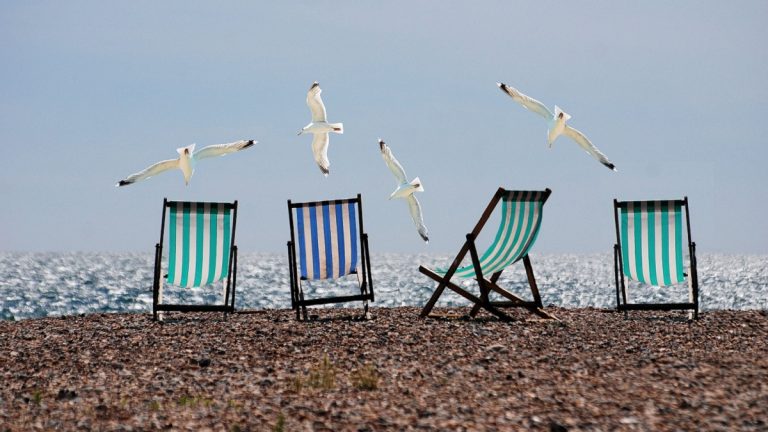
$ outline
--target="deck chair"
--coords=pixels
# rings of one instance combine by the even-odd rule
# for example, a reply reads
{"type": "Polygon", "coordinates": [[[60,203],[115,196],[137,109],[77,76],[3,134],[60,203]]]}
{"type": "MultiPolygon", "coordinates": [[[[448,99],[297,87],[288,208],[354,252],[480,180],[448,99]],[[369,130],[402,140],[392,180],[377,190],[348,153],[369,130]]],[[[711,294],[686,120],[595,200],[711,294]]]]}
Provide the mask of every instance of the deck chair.
{"type": "Polygon", "coordinates": [[[554,317],[544,311],[533,272],[528,252],[536,240],[542,220],[543,206],[551,192],[550,188],[543,191],[513,191],[499,188],[493,197],[471,233],[466,235],[466,241],[449,268],[432,270],[423,266],[419,266],[419,271],[439,283],[434,293],[422,310],[421,317],[428,317],[436,302],[446,287],[474,303],[470,314],[473,318],[481,308],[505,321],[510,321],[511,317],[501,309],[507,307],[522,307],[543,318],[553,319],[554,317]],[[532,295],[534,301],[524,301],[496,284],[505,268],[521,260],[523,261],[532,295]],[[502,202],[500,223],[495,239],[482,256],[478,255],[476,244],[477,237],[499,202],[502,202]],[[451,281],[454,276],[465,279],[473,278],[477,280],[481,295],[476,296],[451,281]],[[472,263],[463,267],[458,267],[469,251],[472,263]],[[501,295],[506,301],[491,301],[489,296],[491,292],[501,295]]]}
{"type": "Polygon", "coordinates": [[[361,194],[355,198],[327,201],[295,203],[288,199],[288,206],[290,225],[290,240],[287,244],[288,250],[291,296],[291,304],[296,313],[296,320],[307,319],[307,306],[358,301],[363,302],[365,316],[368,316],[368,301],[374,301],[374,295],[371,277],[368,243],[368,236],[363,230],[363,220],[361,194]],[[340,278],[348,275],[356,275],[360,294],[309,299],[305,297],[303,282],[307,281],[340,278]]]}
{"type": "Polygon", "coordinates": [[[617,240],[614,249],[617,310],[622,311],[637,310],[692,310],[694,318],[698,319],[698,281],[695,250],[696,245],[691,240],[688,200],[686,196],[683,200],[652,201],[618,201],[614,198],[614,211],[617,240]],[[630,303],[627,299],[627,286],[630,280],[651,286],[664,287],[688,281],[689,301],[680,303],[630,303]],[[688,247],[689,263],[684,258],[684,247],[688,247]],[[683,220],[683,209],[686,215],[683,220]]]}
{"type": "Polygon", "coordinates": [[[234,312],[237,262],[237,247],[235,243],[235,232],[237,216],[237,201],[231,203],[182,202],[164,199],[160,237],[160,242],[156,244],[153,289],[153,316],[155,320],[162,319],[162,313],[173,311],[184,312],[191,311],[234,312]],[[222,304],[173,304],[163,303],[164,285],[186,288],[199,287],[222,281],[222,304]],[[167,274],[161,277],[161,272],[163,257],[163,244],[167,225],[168,236],[167,274]]]}

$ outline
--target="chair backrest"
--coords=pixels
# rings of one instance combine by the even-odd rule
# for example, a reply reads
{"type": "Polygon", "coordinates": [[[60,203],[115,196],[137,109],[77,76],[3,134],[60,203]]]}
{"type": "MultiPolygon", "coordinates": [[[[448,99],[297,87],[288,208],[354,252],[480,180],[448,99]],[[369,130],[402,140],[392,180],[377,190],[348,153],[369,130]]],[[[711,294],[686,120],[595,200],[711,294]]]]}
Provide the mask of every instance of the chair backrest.
{"type": "Polygon", "coordinates": [[[614,201],[617,236],[617,242],[620,248],[622,265],[624,275],[633,280],[657,286],[666,286],[685,281],[684,264],[684,248],[691,246],[684,244],[683,237],[687,230],[688,243],[690,243],[690,227],[688,213],[687,197],[682,200],[654,201],[614,201]],[[686,213],[685,226],[683,220],[683,207],[686,213]]]}
{"type": "Polygon", "coordinates": [[[300,277],[306,280],[317,279],[332,279],[356,272],[358,261],[358,251],[359,235],[362,230],[362,213],[359,194],[357,198],[329,201],[298,203],[289,203],[291,227],[291,239],[297,247],[297,253],[300,265],[300,277]]]}
{"type": "MultiPolygon", "coordinates": [[[[499,271],[523,258],[535,242],[538,235],[543,213],[543,206],[550,194],[550,190],[540,191],[507,191],[502,192],[501,199],[501,215],[499,227],[494,241],[483,254],[480,259],[480,265],[483,275],[490,275],[499,271]]],[[[469,265],[458,269],[454,274],[459,277],[466,278],[476,277],[474,266],[469,265]]]]}
{"type": "Polygon", "coordinates": [[[166,207],[168,211],[167,225],[168,229],[168,272],[167,283],[183,287],[196,287],[209,284],[226,278],[230,271],[232,246],[234,243],[237,202],[231,203],[183,202],[166,200],[164,204],[163,218],[165,222],[166,207]]]}

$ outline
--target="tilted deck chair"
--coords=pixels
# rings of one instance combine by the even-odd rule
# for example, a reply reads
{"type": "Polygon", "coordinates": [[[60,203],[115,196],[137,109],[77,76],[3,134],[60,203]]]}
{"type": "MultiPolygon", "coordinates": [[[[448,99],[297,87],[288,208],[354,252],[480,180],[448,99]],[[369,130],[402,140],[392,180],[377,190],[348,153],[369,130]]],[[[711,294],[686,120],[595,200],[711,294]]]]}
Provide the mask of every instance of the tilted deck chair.
{"type": "Polygon", "coordinates": [[[481,308],[506,321],[511,320],[510,316],[501,309],[505,307],[523,307],[543,318],[555,318],[544,311],[528,254],[537,237],[542,219],[543,206],[551,192],[550,188],[543,191],[512,191],[499,188],[491,200],[472,232],[466,235],[466,240],[450,267],[433,271],[423,266],[419,268],[420,272],[438,282],[438,286],[421,312],[421,317],[428,317],[436,302],[446,287],[474,303],[470,314],[473,318],[481,308]],[[524,301],[496,284],[505,268],[522,259],[534,301],[524,301]],[[477,237],[499,202],[502,202],[500,223],[495,239],[482,256],[478,255],[476,244],[477,237]],[[480,296],[476,296],[451,281],[454,276],[465,279],[476,278],[480,289],[480,296]],[[492,292],[502,295],[507,301],[491,301],[488,295],[492,292]],[[468,251],[471,257],[472,264],[459,268],[468,251]]]}
{"type": "Polygon", "coordinates": [[[307,306],[357,301],[362,301],[365,315],[368,315],[368,301],[374,301],[374,295],[371,277],[367,234],[363,230],[362,203],[360,194],[355,198],[339,200],[297,203],[288,202],[291,238],[287,244],[288,250],[292,308],[296,311],[297,320],[307,319],[307,306]],[[309,299],[305,298],[303,282],[312,280],[335,279],[352,274],[356,274],[359,287],[359,294],[309,299]]]}
{"type": "Polygon", "coordinates": [[[234,312],[237,262],[237,247],[234,243],[237,214],[237,201],[232,203],[183,202],[164,199],[163,205],[160,241],[156,246],[153,288],[153,315],[155,320],[162,317],[162,312],[177,311],[181,312],[194,311],[234,312]],[[223,280],[222,304],[171,304],[163,303],[164,284],[185,288],[199,287],[211,284],[223,280]],[[168,229],[167,275],[160,277],[163,257],[163,246],[166,224],[168,229]]]}
{"type": "Polygon", "coordinates": [[[693,310],[694,318],[698,318],[698,281],[695,250],[696,245],[691,240],[688,200],[686,196],[683,200],[653,201],[618,201],[614,198],[614,211],[617,241],[614,247],[617,309],[621,311],[636,310],[693,310]],[[630,280],[651,286],[663,287],[688,281],[689,301],[681,303],[629,303],[627,299],[627,286],[630,280]],[[688,248],[690,259],[686,269],[684,254],[684,247],[688,248]]]}

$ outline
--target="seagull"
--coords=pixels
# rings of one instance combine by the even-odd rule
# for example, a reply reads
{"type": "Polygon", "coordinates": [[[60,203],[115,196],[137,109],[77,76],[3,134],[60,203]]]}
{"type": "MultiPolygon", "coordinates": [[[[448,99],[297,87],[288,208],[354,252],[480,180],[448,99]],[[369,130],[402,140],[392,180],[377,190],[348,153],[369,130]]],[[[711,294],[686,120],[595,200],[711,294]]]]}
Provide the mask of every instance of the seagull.
{"type": "Polygon", "coordinates": [[[562,134],[568,136],[578,144],[589,154],[611,170],[617,171],[615,165],[609,161],[605,154],[595,147],[583,133],[565,124],[572,117],[557,106],[556,105],[554,114],[545,106],[540,102],[503,83],[497,83],[500,89],[525,108],[542,116],[548,120],[548,131],[547,140],[550,148],[554,141],[562,134]]]}
{"type": "Polygon", "coordinates": [[[327,155],[329,140],[329,132],[343,134],[343,123],[327,123],[326,118],[326,110],[320,95],[322,91],[318,82],[314,82],[308,91],[306,102],[310,109],[312,116],[312,121],[298,132],[298,136],[309,132],[313,134],[312,149],[315,160],[323,174],[327,177],[329,173],[329,169],[330,163],[327,155]]]}
{"type": "Polygon", "coordinates": [[[139,172],[133,174],[120,181],[116,184],[117,187],[130,185],[138,181],[146,179],[166,171],[174,169],[179,169],[182,171],[186,185],[188,185],[194,171],[197,160],[220,156],[246,149],[254,145],[258,141],[250,140],[241,140],[232,143],[212,145],[203,148],[195,152],[195,143],[185,147],[178,148],[179,157],[175,159],[164,160],[156,163],[139,172]]]}
{"type": "Polygon", "coordinates": [[[395,177],[398,185],[394,192],[390,195],[389,199],[396,198],[402,198],[407,200],[409,207],[411,216],[421,238],[427,243],[429,241],[427,228],[424,224],[423,220],[422,211],[420,204],[414,195],[414,192],[423,192],[424,189],[418,177],[408,182],[405,171],[399,162],[395,158],[390,149],[383,140],[379,139],[379,144],[384,161],[395,177]]]}

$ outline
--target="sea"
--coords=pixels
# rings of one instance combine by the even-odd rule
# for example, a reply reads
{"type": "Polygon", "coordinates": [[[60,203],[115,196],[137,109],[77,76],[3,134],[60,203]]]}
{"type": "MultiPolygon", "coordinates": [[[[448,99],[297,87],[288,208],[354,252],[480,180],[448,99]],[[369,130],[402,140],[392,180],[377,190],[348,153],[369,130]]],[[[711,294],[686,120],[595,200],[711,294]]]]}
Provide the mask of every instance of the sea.
{"type": "MultiPolygon", "coordinates": [[[[86,253],[82,252],[42,253],[0,252],[0,320],[17,320],[56,316],[101,313],[150,313],[152,308],[153,253],[86,253]]],[[[542,304],[571,308],[616,308],[613,254],[530,254],[542,304]]],[[[768,255],[701,254],[698,259],[701,310],[768,310],[768,255]]],[[[431,296],[436,284],[418,271],[419,264],[430,268],[447,266],[454,256],[430,254],[383,254],[371,255],[371,269],[375,296],[374,307],[423,306],[431,296]]],[[[236,300],[235,308],[239,310],[284,309],[291,308],[287,254],[241,252],[238,258],[236,300]]],[[[688,300],[688,285],[668,287],[630,286],[629,297],[631,302],[680,302],[688,300]]],[[[164,292],[168,302],[213,303],[222,300],[222,284],[218,283],[207,287],[191,289],[167,287],[164,292]]],[[[355,276],[338,281],[309,283],[305,287],[305,297],[354,294],[357,286],[355,276]]],[[[498,283],[520,297],[531,299],[523,264],[518,263],[506,269],[498,283]]],[[[469,304],[467,300],[446,289],[436,306],[461,306],[469,304]]],[[[470,280],[462,282],[468,290],[477,292],[476,283],[470,280]]],[[[337,307],[359,307],[359,303],[337,307]]]]}

